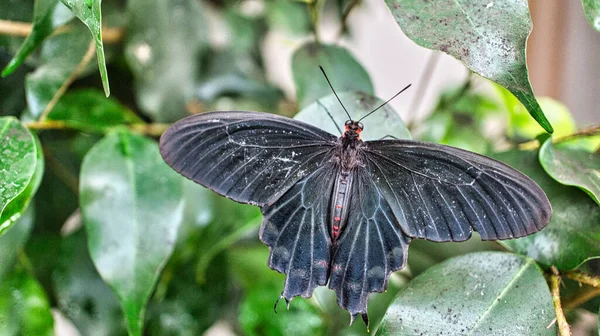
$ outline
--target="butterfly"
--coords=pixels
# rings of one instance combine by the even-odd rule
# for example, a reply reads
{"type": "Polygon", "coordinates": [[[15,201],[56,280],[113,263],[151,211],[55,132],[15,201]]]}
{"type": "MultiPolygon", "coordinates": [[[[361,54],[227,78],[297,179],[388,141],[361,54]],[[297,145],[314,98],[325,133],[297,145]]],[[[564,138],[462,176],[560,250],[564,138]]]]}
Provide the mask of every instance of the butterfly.
{"type": "Polygon", "coordinates": [[[385,291],[390,273],[403,268],[406,264],[408,248],[411,239],[418,238],[439,242],[469,240],[473,229],[477,231],[484,241],[517,238],[539,231],[550,221],[551,206],[544,192],[534,181],[508,165],[482,155],[440,144],[409,140],[387,140],[363,141],[360,136],[364,126],[361,121],[350,118],[345,122],[343,134],[339,137],[304,122],[268,113],[240,111],[218,111],[189,116],[173,124],[160,138],[160,151],[166,163],[182,175],[234,201],[260,206],[264,218],[259,233],[260,238],[270,249],[269,268],[287,275],[281,296],[288,304],[295,296],[310,297],[317,286],[327,285],[336,292],[338,305],[351,313],[351,323],[359,314],[368,326],[367,303],[368,293],[385,291]]]}

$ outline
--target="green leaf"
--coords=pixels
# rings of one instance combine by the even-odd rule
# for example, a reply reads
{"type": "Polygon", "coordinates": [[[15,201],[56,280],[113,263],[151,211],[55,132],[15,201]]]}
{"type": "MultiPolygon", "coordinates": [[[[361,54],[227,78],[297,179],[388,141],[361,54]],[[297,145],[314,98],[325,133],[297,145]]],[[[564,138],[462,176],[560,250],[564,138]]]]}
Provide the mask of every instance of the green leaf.
{"type": "Polygon", "coordinates": [[[171,0],[129,0],[128,5],[129,21],[127,31],[128,35],[125,46],[125,56],[134,76],[137,102],[143,111],[158,122],[168,122],[176,120],[186,115],[185,104],[195,96],[195,84],[200,68],[200,52],[205,48],[207,32],[202,7],[197,0],[181,0],[175,6],[171,0]]]}
{"type": "Polygon", "coordinates": [[[296,90],[296,94],[299,107],[303,108],[319,99],[332,93],[328,84],[319,67],[320,64],[327,74],[336,92],[340,93],[346,91],[361,91],[373,95],[374,91],[373,85],[367,72],[348,50],[334,45],[324,45],[313,42],[308,42],[295,51],[292,57],[292,71],[296,90]]]}
{"type": "Polygon", "coordinates": [[[51,314],[50,305],[46,294],[43,289],[34,277],[23,269],[21,266],[17,266],[7,277],[0,282],[0,335],[30,335],[49,336],[53,335],[53,326],[54,322],[51,314]]]}
{"type": "Polygon", "coordinates": [[[122,319],[122,312],[117,297],[111,289],[102,279],[94,267],[88,251],[85,230],[80,230],[60,240],[60,248],[57,256],[58,262],[52,273],[52,283],[57,299],[58,307],[75,325],[82,335],[98,336],[105,335],[121,335],[125,333],[125,325],[122,319]]]}
{"type": "Polygon", "coordinates": [[[106,98],[99,90],[93,89],[81,89],[83,90],[71,91],[63,95],[49,114],[46,120],[62,121],[67,127],[77,129],[86,132],[103,132],[112,127],[127,124],[143,123],[143,121],[130,110],[115,100],[106,98]]]}
{"type": "Polygon", "coordinates": [[[141,335],[145,306],[152,292],[161,271],[173,250],[177,232],[182,220],[183,206],[181,177],[166,165],[160,155],[156,143],[144,137],[122,131],[109,134],[89,151],[82,164],[80,179],[80,205],[87,231],[90,254],[98,271],[102,277],[115,291],[122,305],[130,335],[141,335]]]}
{"type": "Polygon", "coordinates": [[[417,0],[385,0],[387,5],[403,32],[417,44],[426,48],[441,51],[455,57],[477,74],[490,79],[506,88],[526,107],[530,114],[547,132],[552,133],[553,129],[536,100],[529,81],[526,62],[526,42],[532,28],[532,24],[526,0],[494,1],[483,0],[465,1],[448,1],[441,3],[435,1],[417,0]]]}
{"type": "Polygon", "coordinates": [[[0,121],[0,150],[2,154],[0,161],[0,237],[6,232],[23,213],[40,184],[43,173],[43,157],[41,147],[36,137],[32,134],[16,119],[12,117],[2,117],[0,121]]]}
{"type": "Polygon", "coordinates": [[[600,32],[600,0],[582,0],[583,10],[584,8],[585,15],[590,25],[596,30],[600,32]]]}
{"type": "Polygon", "coordinates": [[[566,185],[578,187],[584,191],[600,206],[600,154],[596,153],[592,153],[579,149],[557,145],[553,145],[551,137],[544,142],[540,149],[539,156],[540,163],[546,172],[559,183],[566,185]]]}
{"type": "MultiPolygon", "coordinates": [[[[324,97],[302,109],[295,117],[295,119],[317,126],[335,135],[341,135],[336,126],[343,132],[344,130],[344,124],[348,117],[334,94],[330,94],[324,97]]],[[[392,136],[399,139],[411,139],[410,133],[398,113],[388,104],[387,104],[368,117],[363,122],[364,126],[364,130],[361,134],[362,140],[377,140],[387,136],[392,136]]],[[[384,102],[380,99],[371,95],[360,92],[341,92],[338,95],[352,118],[358,119],[366,115],[384,102]]]]}
{"type": "Polygon", "coordinates": [[[95,42],[99,69],[106,97],[110,96],[110,91],[106,66],[102,36],[101,0],[61,0],[62,3],[70,9],[72,13],[84,23],[89,29],[95,42]]]}
{"type": "Polygon", "coordinates": [[[266,19],[271,29],[281,28],[287,33],[297,36],[303,36],[309,32],[311,28],[311,24],[306,5],[292,1],[270,1],[265,3],[267,12],[266,19]]]}
{"type": "Polygon", "coordinates": [[[499,243],[514,252],[527,255],[547,267],[554,265],[561,271],[574,269],[589,259],[600,258],[600,207],[595,203],[582,191],[577,188],[561,185],[548,176],[539,163],[537,153],[529,151],[510,151],[502,153],[494,154],[495,158],[508,164],[524,173],[535,181],[544,191],[548,197],[552,206],[553,212],[550,223],[541,231],[519,239],[500,241],[499,243]]]}
{"type": "Polygon", "coordinates": [[[411,281],[399,294],[397,298],[389,308],[376,335],[429,335],[438,334],[461,335],[556,335],[556,324],[548,328],[554,318],[554,310],[550,292],[540,268],[531,259],[507,253],[495,252],[483,252],[457,257],[432,267],[411,281]]]}
{"type": "Polygon", "coordinates": [[[90,44],[90,40],[89,36],[82,24],[74,24],[68,31],[63,33],[52,36],[45,41],[42,46],[40,59],[41,65],[37,67],[35,71],[29,74],[26,79],[26,95],[28,107],[32,118],[38,119],[47,106],[57,95],[63,94],[59,90],[70,78],[82,60],[87,51],[90,44]]]}
{"type": "Polygon", "coordinates": [[[31,32],[22,44],[17,52],[7,66],[2,71],[1,76],[5,77],[13,73],[38,46],[53,32],[55,28],[60,26],[72,19],[72,15],[58,15],[54,12],[61,12],[61,8],[57,8],[58,0],[35,0],[34,12],[31,32]]]}
{"type": "Polygon", "coordinates": [[[6,278],[7,274],[12,271],[17,260],[17,254],[24,246],[30,235],[33,225],[34,216],[33,207],[29,207],[17,221],[16,225],[12,226],[4,235],[0,236],[0,284],[6,278]]]}

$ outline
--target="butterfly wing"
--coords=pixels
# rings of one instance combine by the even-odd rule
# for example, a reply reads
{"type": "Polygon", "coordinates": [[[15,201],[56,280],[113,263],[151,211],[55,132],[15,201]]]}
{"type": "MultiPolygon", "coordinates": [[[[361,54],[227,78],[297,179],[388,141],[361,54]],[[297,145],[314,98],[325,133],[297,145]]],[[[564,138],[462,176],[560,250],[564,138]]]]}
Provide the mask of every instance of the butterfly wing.
{"type": "Polygon", "coordinates": [[[317,286],[326,284],[329,273],[331,239],[327,228],[330,200],[337,171],[333,164],[324,162],[322,166],[297,183],[271,206],[267,205],[262,210],[264,217],[260,232],[260,237],[263,242],[270,247],[269,267],[287,275],[281,297],[288,302],[295,296],[310,297],[317,286]]]}
{"type": "Polygon", "coordinates": [[[313,126],[287,118],[266,113],[231,111],[205,113],[191,116],[178,121],[163,134],[160,141],[160,152],[166,162],[174,169],[186,177],[235,201],[262,206],[273,200],[277,199],[298,181],[315,170],[328,152],[337,143],[337,137],[313,126]]]}
{"type": "Polygon", "coordinates": [[[549,222],[551,215],[551,206],[545,194],[535,182],[523,174],[505,164],[490,158],[460,149],[437,144],[414,141],[398,140],[396,141],[374,141],[366,142],[364,147],[365,159],[365,169],[372,175],[386,202],[405,234],[413,238],[422,238],[434,241],[463,241],[470,237],[472,228],[479,232],[483,240],[507,239],[521,237],[540,230],[549,222]]]}
{"type": "Polygon", "coordinates": [[[391,272],[401,269],[405,266],[410,238],[404,235],[399,224],[393,214],[390,204],[386,201],[384,192],[377,185],[376,176],[371,175],[366,169],[356,169],[354,173],[348,218],[347,222],[339,238],[335,243],[332,261],[329,287],[336,292],[338,305],[350,312],[352,321],[359,313],[368,326],[367,311],[367,297],[370,292],[383,292],[387,287],[387,281],[391,272]]]}

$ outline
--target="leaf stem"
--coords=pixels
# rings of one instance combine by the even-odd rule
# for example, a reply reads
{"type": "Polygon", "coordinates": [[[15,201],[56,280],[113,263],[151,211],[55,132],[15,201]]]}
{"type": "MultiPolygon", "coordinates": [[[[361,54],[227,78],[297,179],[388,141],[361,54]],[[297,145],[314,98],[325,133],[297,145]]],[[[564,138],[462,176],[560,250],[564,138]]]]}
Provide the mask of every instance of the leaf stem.
{"type": "MultiPolygon", "coordinates": [[[[595,125],[579,130],[569,135],[564,136],[555,138],[551,141],[554,143],[558,143],[567,141],[572,140],[579,137],[585,137],[589,136],[600,135],[600,125],[595,125]]],[[[533,140],[518,145],[518,149],[523,150],[533,150],[538,149],[541,145],[538,140],[533,140]]]]}
{"type": "Polygon", "coordinates": [[[561,276],[556,267],[552,266],[552,275],[550,276],[550,280],[551,294],[555,309],[556,315],[556,320],[558,324],[559,334],[561,336],[571,336],[570,327],[567,322],[561,305],[560,292],[561,276]]]}
{"type": "MultiPolygon", "coordinates": [[[[0,35],[7,35],[12,36],[27,37],[31,32],[33,27],[32,23],[7,20],[0,20],[0,35]]],[[[114,44],[119,42],[123,40],[125,34],[123,29],[119,28],[110,28],[104,27],[102,30],[103,42],[110,44],[114,44]]],[[[62,26],[55,29],[53,35],[64,33],[70,30],[69,26],[62,26]]]]}
{"type": "Polygon", "coordinates": [[[362,1],[360,0],[352,0],[346,7],[343,11],[341,20],[340,29],[338,35],[343,35],[347,28],[347,21],[348,17],[352,10],[354,8],[362,1]]]}
{"type": "Polygon", "coordinates": [[[95,41],[92,39],[87,50],[82,59],[75,69],[71,73],[67,79],[56,92],[49,103],[45,107],[39,119],[41,121],[45,121],[45,120],[52,109],[65,92],[70,85],[76,78],[79,74],[83,72],[95,54],[95,41]]]}
{"type": "MultiPolygon", "coordinates": [[[[431,79],[434,70],[438,62],[439,57],[439,53],[435,51],[430,51],[424,68],[422,72],[419,80],[416,85],[417,87],[409,106],[407,110],[411,113],[416,113],[420,107],[424,96],[425,90],[429,87],[429,83],[431,79]]],[[[416,118],[413,114],[413,116],[408,123],[407,126],[408,129],[414,128],[416,122],[417,122],[416,118]]]]}
{"type": "Polygon", "coordinates": [[[576,271],[570,271],[563,274],[567,277],[578,282],[586,284],[593,287],[600,288],[600,276],[593,276],[582,272],[576,271]]]}

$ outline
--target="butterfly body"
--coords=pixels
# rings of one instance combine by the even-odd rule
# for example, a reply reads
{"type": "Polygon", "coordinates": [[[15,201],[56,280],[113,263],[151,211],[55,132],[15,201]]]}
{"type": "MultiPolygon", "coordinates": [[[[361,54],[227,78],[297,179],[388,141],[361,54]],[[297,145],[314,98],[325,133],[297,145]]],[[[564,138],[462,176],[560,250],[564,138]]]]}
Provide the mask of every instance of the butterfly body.
{"type": "Polygon", "coordinates": [[[281,297],[288,301],[297,296],[310,297],[317,286],[327,285],[336,292],[338,304],[350,312],[352,320],[359,314],[367,321],[367,294],[385,291],[390,273],[405,267],[410,239],[419,238],[435,241],[465,241],[475,229],[483,240],[509,239],[523,236],[541,230],[550,220],[551,206],[542,190],[531,179],[505,164],[484,156],[448,146],[411,140],[390,140],[364,141],[359,138],[364,126],[358,121],[347,120],[344,133],[339,137],[300,121],[265,113],[238,111],[222,111],[191,116],[176,123],[161,136],[160,151],[165,161],[179,173],[220,194],[239,202],[260,206],[264,217],[258,237],[270,248],[269,267],[287,275],[281,297]]]}

